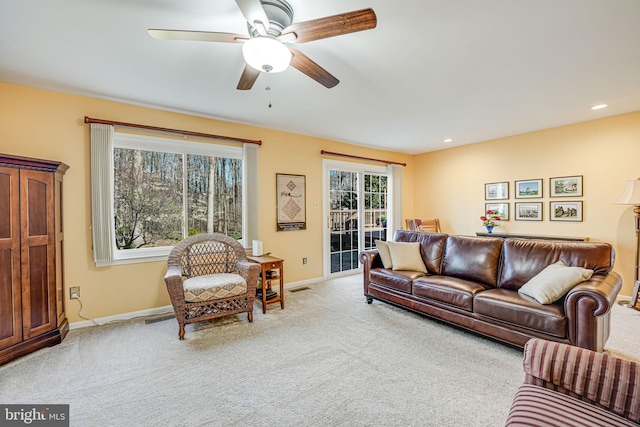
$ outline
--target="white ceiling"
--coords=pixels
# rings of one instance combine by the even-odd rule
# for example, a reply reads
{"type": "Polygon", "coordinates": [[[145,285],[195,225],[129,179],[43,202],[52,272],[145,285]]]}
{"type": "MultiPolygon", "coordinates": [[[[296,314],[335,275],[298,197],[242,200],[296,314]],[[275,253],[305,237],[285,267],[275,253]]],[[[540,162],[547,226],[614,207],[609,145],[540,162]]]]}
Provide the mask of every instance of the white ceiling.
{"type": "MultiPolygon", "coordinates": [[[[638,110],[640,110],[640,0],[322,0],[289,0],[296,22],[372,7],[378,16],[378,28],[294,46],[342,81],[334,89],[327,89],[293,68],[278,74],[260,76],[251,91],[235,90],[244,65],[240,44],[155,40],[146,33],[147,28],[179,29],[247,33],[246,23],[234,0],[0,0],[0,81],[108,99],[303,134],[355,144],[410,153],[420,153],[638,110]],[[590,111],[591,105],[609,103],[605,110],[590,111]],[[444,138],[454,138],[453,143],[443,143],[444,138]],[[273,107],[268,109],[270,92],[273,107]]],[[[128,117],[112,117],[121,122],[128,117]]]]}

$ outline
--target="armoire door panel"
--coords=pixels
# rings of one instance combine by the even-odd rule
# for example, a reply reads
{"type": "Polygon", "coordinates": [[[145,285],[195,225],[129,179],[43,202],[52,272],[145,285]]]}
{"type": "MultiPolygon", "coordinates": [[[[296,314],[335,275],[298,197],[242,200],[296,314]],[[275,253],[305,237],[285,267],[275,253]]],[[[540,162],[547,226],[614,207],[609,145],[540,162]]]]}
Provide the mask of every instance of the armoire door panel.
{"type": "Polygon", "coordinates": [[[57,323],[55,303],[56,299],[55,253],[54,206],[54,180],[52,174],[38,171],[26,171],[22,170],[20,175],[21,203],[21,258],[23,317],[23,334],[25,339],[39,335],[55,328],[57,323]]]}
{"type": "Polygon", "coordinates": [[[8,347],[22,341],[22,322],[20,268],[19,202],[19,171],[15,169],[0,167],[0,349],[8,347]]]}
{"type": "Polygon", "coordinates": [[[13,248],[0,248],[0,349],[22,341],[22,319],[21,310],[15,307],[21,307],[21,298],[19,276],[16,270],[16,265],[19,269],[19,263],[13,262],[17,257],[13,248]]]}
{"type": "MultiPolygon", "coordinates": [[[[38,179],[30,178],[26,180],[27,184],[27,193],[26,206],[28,214],[28,222],[27,220],[28,229],[26,230],[29,237],[42,236],[46,236],[53,224],[48,224],[48,208],[53,205],[48,202],[48,191],[52,192],[51,183],[42,181],[38,179]]],[[[49,174],[46,178],[51,181],[49,174]]]]}
{"type": "Polygon", "coordinates": [[[28,258],[28,269],[29,275],[28,286],[24,286],[23,293],[28,298],[30,310],[29,316],[30,320],[29,327],[31,331],[41,327],[50,323],[51,321],[49,314],[49,295],[51,291],[49,284],[49,275],[47,265],[47,245],[40,246],[30,246],[28,249],[29,253],[28,258]]]}

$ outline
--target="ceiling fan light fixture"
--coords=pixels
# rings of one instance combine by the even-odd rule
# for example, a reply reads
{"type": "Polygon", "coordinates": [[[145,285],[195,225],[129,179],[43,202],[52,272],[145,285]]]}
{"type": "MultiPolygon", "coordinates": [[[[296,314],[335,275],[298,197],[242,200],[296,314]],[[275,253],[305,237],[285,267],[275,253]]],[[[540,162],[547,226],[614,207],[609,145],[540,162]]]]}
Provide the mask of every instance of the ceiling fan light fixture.
{"type": "Polygon", "coordinates": [[[275,73],[283,71],[288,67],[291,61],[292,55],[290,51],[284,44],[277,40],[269,37],[255,37],[245,42],[242,47],[243,56],[247,64],[258,71],[264,72],[275,73]]]}

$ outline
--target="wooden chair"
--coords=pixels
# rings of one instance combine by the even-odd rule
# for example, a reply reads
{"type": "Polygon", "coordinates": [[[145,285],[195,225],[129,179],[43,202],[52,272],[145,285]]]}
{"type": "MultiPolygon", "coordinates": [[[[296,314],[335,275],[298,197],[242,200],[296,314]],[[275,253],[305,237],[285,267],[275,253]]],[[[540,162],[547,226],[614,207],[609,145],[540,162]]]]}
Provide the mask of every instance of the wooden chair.
{"type": "Polygon", "coordinates": [[[185,325],[247,311],[249,323],[253,321],[253,309],[260,266],[247,260],[246,252],[239,242],[223,234],[213,234],[205,233],[186,238],[172,249],[168,257],[167,270],[164,279],[179,326],[179,339],[184,339],[185,325]]]}
{"type": "Polygon", "coordinates": [[[438,217],[433,219],[406,219],[405,222],[407,230],[426,232],[432,232],[439,233],[441,232],[440,223],[438,217]]]}

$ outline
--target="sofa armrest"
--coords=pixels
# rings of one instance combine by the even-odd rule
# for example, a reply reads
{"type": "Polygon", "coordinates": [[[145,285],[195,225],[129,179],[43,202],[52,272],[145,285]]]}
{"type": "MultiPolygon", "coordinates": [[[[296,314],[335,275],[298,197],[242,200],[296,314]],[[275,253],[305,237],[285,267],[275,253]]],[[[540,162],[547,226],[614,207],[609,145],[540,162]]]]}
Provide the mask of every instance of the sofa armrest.
{"type": "Polygon", "coordinates": [[[612,271],[605,275],[593,275],[591,279],[576,286],[569,291],[565,299],[564,306],[569,328],[569,339],[575,345],[597,351],[601,351],[609,334],[608,316],[622,285],[621,277],[617,273],[612,271]]]}
{"type": "Polygon", "coordinates": [[[381,259],[379,255],[378,250],[369,250],[367,251],[362,251],[360,254],[360,260],[363,265],[363,278],[364,294],[368,296],[368,287],[370,279],[370,273],[373,268],[382,268],[383,266],[381,259]]]}
{"type": "Polygon", "coordinates": [[[525,344],[523,366],[525,373],[525,383],[545,387],[607,409],[636,423],[640,422],[640,364],[583,348],[539,339],[531,339],[525,344]]]}

